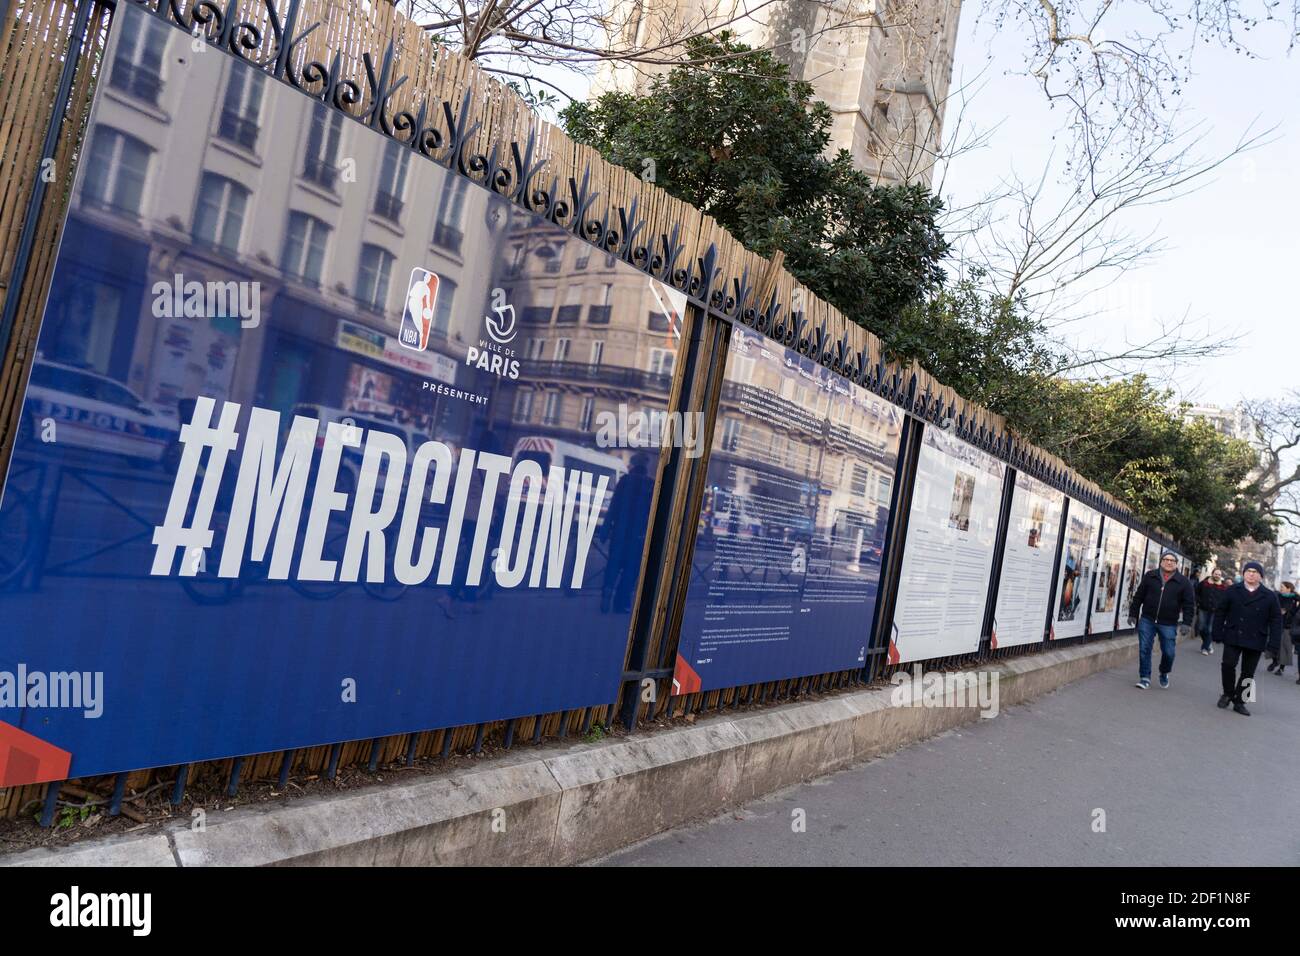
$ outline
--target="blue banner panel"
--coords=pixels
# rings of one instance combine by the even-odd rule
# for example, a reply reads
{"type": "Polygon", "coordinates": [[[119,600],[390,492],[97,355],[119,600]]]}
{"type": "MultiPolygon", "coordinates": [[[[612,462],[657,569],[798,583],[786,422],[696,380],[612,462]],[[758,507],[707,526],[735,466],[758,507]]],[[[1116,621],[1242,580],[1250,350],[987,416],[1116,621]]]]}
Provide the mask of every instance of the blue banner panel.
{"type": "Polygon", "coordinates": [[[119,6],[49,294],[0,517],[0,786],[217,758],[608,704],[617,696],[660,448],[653,428],[631,435],[627,421],[664,416],[678,352],[683,296],[498,196],[220,51],[191,52],[191,38],[126,4],[119,6]]]}
{"type": "Polygon", "coordinates": [[[675,667],[674,694],[855,668],[864,664],[877,597],[882,555],[903,422],[901,411],[801,355],[740,326],[733,328],[675,667]]]}

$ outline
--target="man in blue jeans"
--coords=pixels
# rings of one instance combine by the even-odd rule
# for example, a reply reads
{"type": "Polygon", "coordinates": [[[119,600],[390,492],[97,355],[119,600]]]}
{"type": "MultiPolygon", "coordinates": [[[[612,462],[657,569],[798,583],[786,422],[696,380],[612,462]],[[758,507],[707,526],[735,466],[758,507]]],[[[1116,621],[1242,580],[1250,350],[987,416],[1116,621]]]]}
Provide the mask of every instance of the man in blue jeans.
{"type": "Polygon", "coordinates": [[[1167,551],[1162,554],[1159,568],[1146,572],[1132,597],[1129,612],[1129,621],[1136,620],[1139,639],[1139,676],[1136,686],[1144,690],[1150,687],[1152,651],[1156,635],[1160,636],[1161,654],[1159,681],[1161,688],[1168,688],[1174,660],[1179,621],[1181,615],[1183,627],[1190,631],[1195,609],[1194,589],[1189,579],[1177,571],[1177,556],[1167,551]]]}

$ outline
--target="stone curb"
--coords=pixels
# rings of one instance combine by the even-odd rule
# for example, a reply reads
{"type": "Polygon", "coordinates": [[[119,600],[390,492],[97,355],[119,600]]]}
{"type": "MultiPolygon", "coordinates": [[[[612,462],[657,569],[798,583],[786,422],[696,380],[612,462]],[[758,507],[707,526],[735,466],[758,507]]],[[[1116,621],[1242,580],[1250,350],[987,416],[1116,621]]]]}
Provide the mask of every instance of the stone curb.
{"type": "MultiPolygon", "coordinates": [[[[944,706],[909,706],[911,687],[886,686],[753,712],[709,715],[691,726],[626,738],[510,754],[483,767],[400,786],[377,786],[353,792],[209,814],[203,833],[180,824],[162,833],[105,839],[68,848],[32,850],[0,859],[0,866],[565,865],[593,859],[663,831],[715,815],[763,795],[862,762],[981,718],[975,701],[948,688],[944,706]]],[[[1071,682],[1136,659],[1137,637],[1130,636],[988,663],[977,670],[997,675],[1000,710],[1031,700],[1071,682]]]]}

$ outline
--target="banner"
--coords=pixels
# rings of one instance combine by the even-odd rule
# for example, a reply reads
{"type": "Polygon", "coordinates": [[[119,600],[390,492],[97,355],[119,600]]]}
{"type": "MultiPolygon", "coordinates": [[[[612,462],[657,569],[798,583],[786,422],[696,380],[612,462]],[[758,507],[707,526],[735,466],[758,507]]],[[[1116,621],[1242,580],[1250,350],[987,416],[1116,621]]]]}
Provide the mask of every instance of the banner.
{"type": "Polygon", "coordinates": [[[1128,536],[1128,528],[1111,518],[1106,518],[1104,524],[1103,542],[1093,590],[1093,605],[1089,632],[1096,635],[1114,632],[1120,602],[1125,548],[1128,536]]]}
{"type": "Polygon", "coordinates": [[[986,453],[937,428],[926,425],[919,457],[900,576],[891,637],[890,661],[903,662],[974,652],[979,648],[999,520],[1005,465],[986,453]]]}
{"type": "Polygon", "coordinates": [[[733,327],[674,674],[674,694],[854,668],[864,664],[877,597],[882,556],[903,421],[902,411],[797,353],[740,326],[733,327]]]}
{"type": "Polygon", "coordinates": [[[1050,636],[1055,639],[1083,636],[1086,632],[1092,579],[1097,561],[1099,521],[1100,517],[1097,512],[1073,499],[1068,499],[1066,533],[1063,540],[1057,584],[1054,618],[1050,636]]]}
{"type": "Polygon", "coordinates": [[[1017,472],[998,588],[991,644],[992,648],[1018,646],[1043,641],[1051,602],[1052,568],[1056,556],[1064,494],[1023,473],[1017,472]]]}
{"type": "Polygon", "coordinates": [[[1152,570],[1159,566],[1160,557],[1163,550],[1158,541],[1148,539],[1144,568],[1146,572],[1152,570]]]}
{"type": "Polygon", "coordinates": [[[115,86],[116,71],[146,71],[121,38],[141,35],[148,14],[127,3],[118,8],[62,238],[0,516],[0,786],[242,755],[608,704],[618,694],[675,360],[685,299],[628,265],[234,58],[212,50],[196,57],[183,30],[164,28],[163,72],[146,85],[115,86]]]}
{"type": "Polygon", "coordinates": [[[1121,604],[1117,609],[1116,628],[1124,628],[1132,626],[1127,622],[1133,596],[1145,570],[1145,554],[1148,544],[1148,539],[1135,531],[1131,531],[1125,558],[1123,596],[1121,604]]]}

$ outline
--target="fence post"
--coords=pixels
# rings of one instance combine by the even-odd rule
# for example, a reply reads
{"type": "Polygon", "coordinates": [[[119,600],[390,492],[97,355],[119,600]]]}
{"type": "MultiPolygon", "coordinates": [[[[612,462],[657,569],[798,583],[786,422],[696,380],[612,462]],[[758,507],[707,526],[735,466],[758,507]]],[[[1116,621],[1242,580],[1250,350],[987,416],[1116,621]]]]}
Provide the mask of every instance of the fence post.
{"type": "Polygon", "coordinates": [[[906,414],[899,441],[899,448],[885,541],[881,557],[881,570],[877,593],[877,603],[869,637],[868,650],[869,658],[862,670],[863,679],[868,683],[880,677],[887,666],[893,619],[915,477],[924,427],[920,420],[906,414]]]}
{"type": "MultiPolygon", "coordinates": [[[[672,586],[667,581],[666,558],[669,552],[668,540],[672,527],[673,504],[680,482],[689,476],[690,466],[686,463],[681,440],[674,440],[659,485],[656,510],[653,516],[644,562],[645,573],[634,620],[634,632],[623,680],[619,720],[630,733],[635,730],[640,703],[641,682],[647,677],[647,663],[655,621],[655,610],[664,588],[672,586]]],[[[687,313],[691,320],[686,324],[689,330],[677,407],[685,414],[691,410],[696,392],[695,383],[705,329],[710,320],[707,311],[688,302],[687,313]]],[[[691,528],[684,528],[680,533],[691,534],[691,528]]]]}
{"type": "Polygon", "coordinates": [[[1006,545],[1009,535],[1009,526],[1018,472],[1007,463],[1004,473],[1004,483],[989,584],[986,600],[985,615],[981,631],[981,638],[978,656],[982,660],[993,650],[992,641],[995,624],[995,614],[1006,545]]]}
{"type": "MultiPolygon", "coordinates": [[[[47,185],[43,176],[38,175],[27,203],[17,251],[7,285],[3,309],[0,313],[0,363],[10,353],[18,306],[30,260],[47,185]]],[[[41,157],[42,167],[46,160],[53,160],[58,145],[60,133],[67,112],[76,70],[81,59],[91,11],[98,0],[79,0],[63,63],[50,119],[45,131],[41,157]]],[[[0,21],[0,33],[9,16],[8,0],[4,0],[4,19],[0,21]]],[[[0,452],[0,458],[7,459],[7,455],[0,452]]],[[[0,477],[0,490],[4,479],[0,477]]]]}
{"type": "Polygon", "coordinates": [[[1071,497],[1063,492],[1062,497],[1062,512],[1058,534],[1058,544],[1054,558],[1047,614],[1042,642],[1049,641],[1054,632],[1053,621],[1056,609],[1055,605],[1062,557],[1068,546],[1066,535],[1068,531],[1068,516],[1071,497]]]}
{"type": "Polygon", "coordinates": [[[1094,543],[1087,600],[1087,609],[1085,617],[1084,642],[1091,640],[1091,621],[1094,599],[1095,588],[1098,580],[1098,572],[1104,558],[1104,546],[1107,527],[1108,517],[1099,513],[1099,526],[1094,543]]]}

